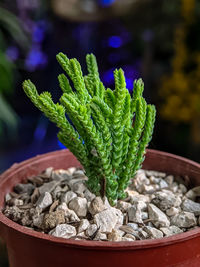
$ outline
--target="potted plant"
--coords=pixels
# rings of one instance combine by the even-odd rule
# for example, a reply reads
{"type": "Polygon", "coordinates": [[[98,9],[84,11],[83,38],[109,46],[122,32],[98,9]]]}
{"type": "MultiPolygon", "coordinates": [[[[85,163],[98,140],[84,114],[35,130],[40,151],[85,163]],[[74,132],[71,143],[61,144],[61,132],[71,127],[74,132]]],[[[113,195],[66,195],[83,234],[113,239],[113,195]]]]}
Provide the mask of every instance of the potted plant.
{"type": "MultiPolygon", "coordinates": [[[[60,86],[63,92],[59,103],[55,104],[52,99],[50,93],[46,92],[39,95],[33,83],[29,79],[23,83],[23,89],[32,102],[59,128],[58,138],[72,153],[66,150],[54,152],[39,156],[13,166],[1,176],[0,183],[1,194],[0,199],[0,233],[7,243],[9,259],[11,267],[34,266],[92,266],[121,266],[131,264],[135,266],[199,266],[200,261],[199,257],[200,231],[198,227],[189,231],[182,231],[197,225],[197,217],[200,213],[200,204],[190,200],[199,194],[198,187],[189,191],[185,197],[186,189],[183,185],[179,189],[173,189],[176,194],[166,190],[159,193],[162,184],[156,186],[157,181],[163,180],[152,176],[157,171],[161,171],[166,173],[185,177],[186,182],[192,186],[197,185],[200,168],[199,164],[177,156],[149,149],[143,167],[152,171],[149,178],[155,185],[154,196],[150,190],[148,196],[154,204],[134,199],[136,192],[131,190],[129,184],[144,160],[145,149],[151,139],[155,118],[155,107],[147,104],[142,95],[144,86],[141,79],[134,82],[134,88],[132,98],[126,87],[124,72],[120,69],[114,71],[115,85],[115,91],[105,88],[99,77],[97,64],[94,55],[87,55],[86,59],[89,75],[83,76],[80,65],[76,59],[69,59],[62,53],[58,53],[57,58],[59,63],[73,82],[75,90],[73,90],[67,77],[63,73],[58,77],[60,86]],[[76,183],[68,176],[73,175],[72,169],[65,173],[65,179],[59,177],[63,171],[54,172],[54,180],[46,184],[59,185],[62,192],[62,185],[67,192],[64,201],[58,206],[58,199],[53,203],[52,196],[48,191],[45,183],[34,191],[30,198],[24,190],[25,186],[30,188],[30,183],[23,185],[28,176],[31,183],[41,183],[41,178],[48,179],[47,174],[39,174],[50,166],[55,169],[64,169],[83,166],[88,180],[84,183],[76,183]],[[42,213],[41,232],[38,225],[37,231],[15,223],[18,221],[25,226],[31,225],[30,216],[34,207],[42,213]],[[20,203],[22,195],[17,199],[15,194],[6,194],[12,191],[13,187],[20,193],[25,193],[29,201],[24,205],[20,203]],[[87,230],[87,238],[78,234],[81,222],[90,221],[87,230]],[[169,230],[170,222],[178,234],[162,238],[164,233],[169,230]],[[134,235],[135,230],[130,232],[130,227],[136,227],[136,223],[143,228],[140,232],[143,237],[134,235]],[[98,232],[107,237],[106,241],[90,240],[96,238],[98,232]],[[171,195],[170,203],[164,205],[162,195],[171,195]],[[69,215],[74,219],[65,218],[69,209],[77,212],[69,215]],[[139,239],[144,239],[148,235],[157,239],[136,240],[135,236],[139,239]],[[140,212],[148,207],[149,213],[145,219],[145,212],[140,212]],[[20,215],[25,208],[28,210],[24,217],[20,215]],[[77,194],[66,201],[69,195],[77,194]],[[33,176],[38,175],[37,180],[33,181],[33,176]],[[180,193],[184,204],[180,202],[180,193]],[[5,208],[5,202],[11,206],[5,208]],[[132,222],[129,226],[125,220],[132,222]],[[178,212],[170,216],[170,212],[178,212]],[[37,197],[37,203],[32,199],[37,197]],[[188,209],[194,209],[191,214],[188,209]],[[52,231],[45,234],[47,229],[52,231]],[[86,190],[90,197],[86,197],[86,190]],[[177,227],[179,222],[181,229],[177,227]],[[49,213],[45,212],[48,207],[49,213]],[[117,234],[121,235],[119,240],[117,234]]],[[[148,178],[140,179],[143,192],[152,189],[148,185],[148,178]]],[[[178,185],[168,181],[174,187],[178,185]]],[[[164,188],[169,187],[164,180],[165,184],[164,188]]],[[[58,193],[53,191],[54,196],[58,193]]]]}

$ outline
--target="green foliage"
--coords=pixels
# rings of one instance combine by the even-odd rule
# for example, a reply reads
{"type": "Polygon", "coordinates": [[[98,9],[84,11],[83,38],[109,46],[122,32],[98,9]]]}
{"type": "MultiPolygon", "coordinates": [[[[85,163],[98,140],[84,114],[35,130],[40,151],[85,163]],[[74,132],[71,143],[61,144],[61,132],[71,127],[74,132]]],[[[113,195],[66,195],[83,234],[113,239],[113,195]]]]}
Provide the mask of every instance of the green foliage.
{"type": "Polygon", "coordinates": [[[24,81],[23,86],[24,91],[34,104],[38,108],[60,129],[58,133],[58,138],[77,158],[83,166],[88,177],[88,187],[96,194],[106,195],[111,203],[114,203],[117,199],[126,197],[125,191],[131,178],[133,178],[136,172],[141,166],[144,159],[145,150],[152,137],[156,111],[154,105],[148,105],[142,96],[144,85],[141,79],[134,81],[133,98],[127,89],[123,69],[114,70],[115,86],[115,90],[106,89],[100,79],[96,59],[94,55],[90,54],[86,56],[86,61],[89,74],[84,77],[79,63],[76,59],[69,59],[62,52],[57,55],[58,61],[73,83],[74,87],[73,90],[67,77],[63,74],[58,76],[60,86],[63,92],[59,103],[55,104],[52,99],[50,93],[45,92],[39,95],[33,83],[29,80],[24,81]],[[70,119],[72,124],[69,123],[66,114],[70,119]]]}
{"type": "Polygon", "coordinates": [[[13,93],[14,85],[14,78],[17,72],[17,70],[14,63],[9,60],[5,52],[8,46],[8,42],[11,40],[18,44],[21,49],[25,50],[28,48],[29,42],[27,35],[27,33],[23,30],[21,21],[13,14],[5,8],[0,6],[0,67],[0,142],[6,139],[10,141],[14,140],[17,136],[17,132],[18,116],[12,108],[9,102],[9,96],[13,93]]]}

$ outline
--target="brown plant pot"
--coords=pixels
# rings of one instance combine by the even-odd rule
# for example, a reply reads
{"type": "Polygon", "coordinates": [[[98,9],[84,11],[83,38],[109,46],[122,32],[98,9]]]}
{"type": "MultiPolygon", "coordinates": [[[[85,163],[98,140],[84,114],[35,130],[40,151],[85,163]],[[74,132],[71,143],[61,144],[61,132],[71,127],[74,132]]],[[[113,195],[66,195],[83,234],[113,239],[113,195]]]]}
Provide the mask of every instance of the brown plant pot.
{"type": "MultiPolygon", "coordinates": [[[[58,238],[37,232],[26,228],[12,221],[6,217],[0,212],[0,233],[7,245],[10,267],[63,267],[67,266],[72,267],[103,267],[124,267],[122,266],[149,267],[200,267],[200,228],[172,236],[159,239],[130,242],[81,241],[58,238]]],[[[4,207],[4,195],[12,190],[14,185],[25,180],[28,176],[38,174],[46,168],[51,166],[57,169],[62,168],[67,168],[73,166],[80,166],[80,164],[72,154],[67,150],[61,150],[32,158],[19,164],[15,164],[0,176],[0,211],[4,207]]],[[[200,184],[200,165],[187,159],[167,153],[153,150],[148,150],[143,167],[146,169],[161,171],[176,175],[181,175],[189,178],[189,182],[192,186],[200,184]]]]}

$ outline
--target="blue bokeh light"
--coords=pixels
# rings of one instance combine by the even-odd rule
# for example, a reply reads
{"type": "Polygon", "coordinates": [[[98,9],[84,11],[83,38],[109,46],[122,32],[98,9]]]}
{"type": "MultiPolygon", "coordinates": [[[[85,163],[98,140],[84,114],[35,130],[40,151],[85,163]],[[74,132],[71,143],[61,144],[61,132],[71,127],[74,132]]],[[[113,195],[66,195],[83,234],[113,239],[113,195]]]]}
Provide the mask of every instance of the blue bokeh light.
{"type": "Polygon", "coordinates": [[[65,146],[58,140],[57,139],[58,145],[61,149],[66,149],[66,146],[65,146]]]}
{"type": "Polygon", "coordinates": [[[6,51],[6,56],[12,61],[14,61],[18,59],[19,55],[19,51],[17,47],[15,46],[9,46],[6,51]]]}
{"type": "Polygon", "coordinates": [[[36,25],[33,30],[33,37],[32,37],[34,42],[39,43],[41,43],[44,39],[44,30],[40,27],[36,25]]]}
{"type": "Polygon", "coordinates": [[[133,90],[133,82],[134,80],[139,78],[140,76],[139,65],[138,67],[137,61],[135,64],[131,65],[127,65],[123,66],[123,69],[125,73],[126,81],[126,85],[128,90],[131,91],[133,90]]]}
{"type": "Polygon", "coordinates": [[[103,77],[102,78],[103,82],[105,82],[106,86],[112,85],[114,82],[114,75],[113,74],[114,68],[112,68],[103,73],[103,77]]]}
{"type": "Polygon", "coordinates": [[[120,36],[112,36],[110,37],[109,37],[108,41],[108,45],[113,48],[119,48],[122,44],[122,40],[120,36]]]}
{"type": "Polygon", "coordinates": [[[32,38],[33,42],[38,43],[42,43],[45,37],[45,32],[47,31],[48,25],[46,21],[44,20],[40,20],[38,21],[33,25],[32,38]]]}
{"type": "Polygon", "coordinates": [[[46,54],[45,54],[37,48],[32,48],[29,52],[25,61],[25,65],[26,67],[29,71],[33,71],[39,66],[45,66],[47,62],[47,58],[46,54]]]}
{"type": "Polygon", "coordinates": [[[47,129],[45,125],[39,124],[36,129],[34,133],[34,138],[37,140],[42,141],[44,138],[46,134],[47,129]]]}
{"type": "MultiPolygon", "coordinates": [[[[123,69],[125,74],[126,80],[127,90],[128,88],[131,92],[133,89],[133,82],[134,80],[139,78],[140,77],[140,73],[138,64],[133,64],[135,65],[126,65],[122,66],[122,70],[123,69]]],[[[114,86],[114,76],[113,72],[115,68],[111,68],[102,74],[102,79],[106,86],[114,86]]]]}
{"type": "Polygon", "coordinates": [[[104,7],[106,7],[111,5],[116,1],[114,0],[99,0],[100,5],[104,7]]]}
{"type": "MultiPolygon", "coordinates": [[[[58,138],[57,141],[57,142],[60,148],[63,149],[68,148],[62,144],[59,140],[58,138]]],[[[84,140],[82,143],[84,144],[84,140]]],[[[80,140],[80,137],[79,138],[80,140]]]]}
{"type": "Polygon", "coordinates": [[[133,90],[133,78],[126,78],[126,86],[128,90],[133,90]]]}

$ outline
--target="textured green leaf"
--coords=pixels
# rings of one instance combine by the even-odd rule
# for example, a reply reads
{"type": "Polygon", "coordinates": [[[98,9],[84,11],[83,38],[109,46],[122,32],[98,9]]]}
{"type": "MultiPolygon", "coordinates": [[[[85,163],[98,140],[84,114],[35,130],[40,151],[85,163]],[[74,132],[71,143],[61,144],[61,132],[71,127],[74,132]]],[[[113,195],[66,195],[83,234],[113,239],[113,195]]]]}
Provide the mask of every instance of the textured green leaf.
{"type": "Polygon", "coordinates": [[[35,86],[29,79],[23,83],[24,91],[34,104],[37,107],[59,128],[58,137],[61,142],[74,154],[84,167],[88,179],[87,184],[90,190],[97,195],[106,195],[112,205],[117,199],[125,197],[125,192],[130,180],[141,165],[144,159],[145,149],[151,139],[155,120],[155,107],[147,104],[142,96],[144,85],[141,79],[135,81],[132,99],[127,89],[123,69],[114,70],[115,86],[115,91],[105,88],[99,77],[98,68],[95,56],[92,54],[87,55],[86,59],[88,74],[83,76],[80,64],[76,59],[70,59],[62,53],[57,54],[58,61],[67,74],[68,78],[63,74],[58,76],[59,83],[63,93],[60,99],[60,103],[54,103],[50,93],[46,92],[39,95],[35,86]],[[74,85],[74,89],[70,84],[68,76],[74,85]],[[67,118],[70,118],[70,124],[67,118]]]}

